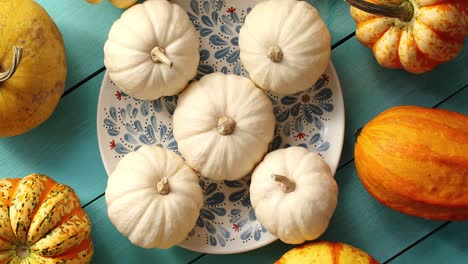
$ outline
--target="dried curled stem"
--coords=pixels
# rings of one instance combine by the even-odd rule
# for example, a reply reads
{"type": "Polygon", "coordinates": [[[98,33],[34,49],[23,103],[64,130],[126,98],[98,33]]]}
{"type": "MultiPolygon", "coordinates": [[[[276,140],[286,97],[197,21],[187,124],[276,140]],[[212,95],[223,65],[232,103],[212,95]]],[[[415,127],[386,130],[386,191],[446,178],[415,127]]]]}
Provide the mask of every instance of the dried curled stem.
{"type": "Polygon", "coordinates": [[[279,182],[281,185],[281,190],[286,193],[287,193],[291,192],[295,190],[296,186],[295,182],[284,176],[275,174],[272,174],[271,176],[273,180],[279,182]]]}

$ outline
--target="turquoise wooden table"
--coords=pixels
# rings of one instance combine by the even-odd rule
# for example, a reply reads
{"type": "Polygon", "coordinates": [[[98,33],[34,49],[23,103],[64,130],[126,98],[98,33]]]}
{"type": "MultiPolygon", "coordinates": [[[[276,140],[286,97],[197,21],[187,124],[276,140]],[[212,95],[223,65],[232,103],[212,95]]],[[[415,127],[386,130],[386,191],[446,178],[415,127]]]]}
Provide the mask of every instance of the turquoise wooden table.
{"type": "MultiPolygon", "coordinates": [[[[357,41],[355,35],[355,24],[349,14],[349,6],[343,1],[311,0],[312,4],[317,7],[332,35],[332,59],[341,81],[346,111],[346,133],[340,164],[336,177],[340,189],[338,206],[328,230],[320,239],[345,242],[360,248],[369,253],[382,263],[468,263],[468,222],[446,222],[425,220],[405,215],[382,206],[365,191],[358,179],[353,160],[354,131],[382,111],[396,105],[416,105],[450,110],[468,114],[468,52],[466,48],[456,59],[425,75],[412,75],[403,71],[384,69],[377,64],[371,52],[357,41]]],[[[54,19],[63,35],[67,51],[68,71],[66,90],[52,118],[39,127],[22,136],[0,139],[0,169],[3,177],[21,177],[33,172],[44,173],[74,188],[80,197],[82,204],[92,221],[92,236],[95,247],[94,263],[271,263],[293,246],[275,242],[263,248],[245,253],[232,255],[212,255],[193,252],[175,246],[168,250],[142,249],[133,245],[115,229],[108,219],[104,195],[107,178],[99,153],[96,130],[96,112],[99,92],[105,69],[103,65],[103,46],[112,23],[119,17],[122,11],[107,3],[95,6],[87,4],[84,0],[37,0],[54,19]]]]}

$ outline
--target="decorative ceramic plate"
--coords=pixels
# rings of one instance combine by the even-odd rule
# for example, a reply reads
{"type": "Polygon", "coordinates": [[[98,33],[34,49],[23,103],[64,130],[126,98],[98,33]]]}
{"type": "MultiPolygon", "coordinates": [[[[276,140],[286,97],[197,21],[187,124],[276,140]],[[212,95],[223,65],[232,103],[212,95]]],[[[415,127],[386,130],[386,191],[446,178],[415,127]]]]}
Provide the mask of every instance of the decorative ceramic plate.
{"type": "MultiPolygon", "coordinates": [[[[267,92],[273,104],[276,117],[275,135],[269,150],[298,145],[320,154],[329,164],[334,173],[337,168],[344,139],[344,107],[339,79],[331,63],[326,71],[316,83],[306,91],[287,96],[280,96],[267,92]]],[[[178,153],[177,143],[174,138],[172,128],[172,116],[177,104],[177,96],[165,97],[152,101],[145,101],[134,99],[117,88],[106,73],[102,84],[97,111],[97,129],[100,151],[107,174],[111,174],[119,160],[127,154],[144,145],[160,144],[166,148],[178,153]]],[[[250,175],[239,180],[215,182],[200,177],[200,184],[204,192],[205,203],[195,226],[186,239],[180,246],[194,251],[218,254],[236,253],[255,249],[266,245],[276,240],[258,221],[250,203],[249,192],[250,175]]],[[[248,76],[239,60],[238,34],[245,17],[258,1],[240,0],[175,0],[176,3],[184,7],[200,36],[200,50],[201,60],[196,79],[206,74],[220,72],[248,76]]]]}

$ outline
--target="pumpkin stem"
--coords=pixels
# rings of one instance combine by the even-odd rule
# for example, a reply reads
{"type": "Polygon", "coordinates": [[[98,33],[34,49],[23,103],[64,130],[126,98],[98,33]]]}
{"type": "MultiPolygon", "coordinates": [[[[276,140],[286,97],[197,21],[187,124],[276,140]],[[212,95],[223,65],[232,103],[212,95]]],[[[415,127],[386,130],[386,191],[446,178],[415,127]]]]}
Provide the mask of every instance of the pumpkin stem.
{"type": "Polygon", "coordinates": [[[282,61],[283,57],[283,53],[280,47],[276,45],[275,45],[273,46],[272,46],[268,49],[267,54],[268,58],[270,58],[274,63],[278,63],[282,61]]]}
{"type": "Polygon", "coordinates": [[[0,83],[6,81],[10,78],[12,77],[20,63],[22,56],[22,48],[17,46],[13,46],[13,58],[10,67],[7,71],[3,72],[0,73],[0,83]]]}
{"type": "Polygon", "coordinates": [[[231,117],[225,116],[219,119],[218,118],[217,129],[220,135],[228,135],[232,134],[236,126],[236,122],[231,117]]]}
{"type": "Polygon", "coordinates": [[[21,244],[17,246],[16,251],[16,255],[21,258],[25,258],[29,256],[29,249],[26,245],[22,244],[21,244]]]}
{"type": "Polygon", "coordinates": [[[273,180],[279,182],[281,185],[281,190],[286,193],[287,193],[291,192],[295,190],[296,184],[288,178],[284,176],[275,174],[272,174],[271,176],[273,180]]]}
{"type": "Polygon", "coordinates": [[[173,64],[173,62],[167,58],[166,54],[165,49],[158,46],[157,46],[153,48],[151,52],[151,57],[154,63],[163,63],[167,65],[171,68],[173,64]]]}
{"type": "Polygon", "coordinates": [[[168,179],[165,177],[164,177],[157,183],[156,188],[158,193],[162,195],[165,195],[169,193],[170,191],[170,187],[168,179]]]}
{"type": "Polygon", "coordinates": [[[414,8],[412,4],[408,1],[403,1],[400,5],[396,6],[376,4],[362,0],[344,0],[348,3],[354,7],[363,11],[369,13],[377,15],[381,15],[387,17],[397,18],[403,21],[407,22],[411,21],[414,12],[414,8]]]}
{"type": "Polygon", "coordinates": [[[355,142],[357,142],[357,140],[360,134],[361,133],[363,128],[361,127],[362,128],[358,128],[355,132],[354,134],[355,138],[355,142]]]}

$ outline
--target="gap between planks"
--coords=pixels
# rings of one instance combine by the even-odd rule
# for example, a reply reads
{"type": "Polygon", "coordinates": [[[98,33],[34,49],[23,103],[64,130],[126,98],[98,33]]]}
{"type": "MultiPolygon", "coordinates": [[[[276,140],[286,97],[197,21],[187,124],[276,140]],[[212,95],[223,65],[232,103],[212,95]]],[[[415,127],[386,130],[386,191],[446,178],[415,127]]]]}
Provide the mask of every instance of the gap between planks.
{"type": "Polygon", "coordinates": [[[429,237],[442,229],[447,226],[452,222],[449,221],[447,221],[445,222],[417,240],[387,260],[383,262],[382,263],[382,264],[386,264],[391,262],[411,249],[429,237]]]}
{"type": "Polygon", "coordinates": [[[63,93],[61,97],[62,98],[70,94],[77,89],[95,77],[101,73],[105,71],[106,68],[104,66],[92,73],[88,76],[74,85],[72,86],[63,93]]]}

